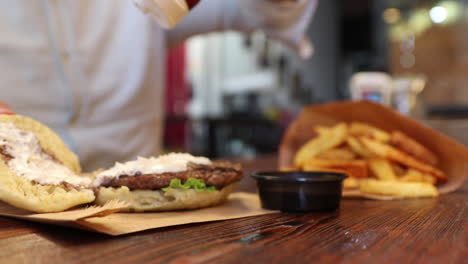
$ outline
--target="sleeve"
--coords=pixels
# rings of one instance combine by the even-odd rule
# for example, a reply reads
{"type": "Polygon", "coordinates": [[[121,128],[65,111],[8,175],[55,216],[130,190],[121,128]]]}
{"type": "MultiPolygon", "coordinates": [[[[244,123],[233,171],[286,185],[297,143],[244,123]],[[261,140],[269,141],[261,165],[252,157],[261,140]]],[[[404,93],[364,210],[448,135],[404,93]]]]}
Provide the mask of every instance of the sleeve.
{"type": "Polygon", "coordinates": [[[312,47],[306,39],[304,34],[317,6],[317,0],[202,0],[198,6],[178,25],[172,30],[168,32],[169,45],[174,45],[187,38],[194,35],[217,31],[232,30],[250,32],[257,30],[262,30],[269,36],[277,39],[292,47],[303,57],[309,57],[312,53],[312,47]]]}

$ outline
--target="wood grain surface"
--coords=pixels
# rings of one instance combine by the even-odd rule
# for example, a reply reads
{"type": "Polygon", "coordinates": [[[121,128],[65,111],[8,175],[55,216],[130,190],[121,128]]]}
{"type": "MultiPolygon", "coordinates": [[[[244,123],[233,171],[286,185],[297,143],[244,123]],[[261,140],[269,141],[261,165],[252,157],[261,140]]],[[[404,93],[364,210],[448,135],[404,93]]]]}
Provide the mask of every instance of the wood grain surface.
{"type": "MultiPolygon", "coordinates": [[[[468,263],[468,186],[466,183],[460,191],[433,199],[394,201],[343,200],[339,211],[328,213],[291,214],[283,213],[201,224],[193,224],[148,231],[117,237],[58,227],[32,223],[0,217],[0,263],[289,263],[445,263],[468,263]]],[[[275,157],[266,157],[243,162],[247,173],[257,170],[273,169],[276,164],[275,157]]],[[[240,190],[255,191],[255,183],[247,176],[240,185],[240,190]]]]}

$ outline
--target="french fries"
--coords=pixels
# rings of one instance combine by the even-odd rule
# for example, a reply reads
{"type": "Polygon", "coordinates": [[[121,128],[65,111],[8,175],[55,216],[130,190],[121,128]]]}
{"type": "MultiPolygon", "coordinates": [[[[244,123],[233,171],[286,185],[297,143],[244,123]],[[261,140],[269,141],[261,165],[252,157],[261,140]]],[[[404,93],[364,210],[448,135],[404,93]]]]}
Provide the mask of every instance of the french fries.
{"type": "Polygon", "coordinates": [[[436,165],[438,161],[437,156],[425,147],[403,133],[399,131],[393,131],[390,140],[389,144],[398,149],[411,155],[417,159],[426,163],[429,165],[434,166],[436,165]]]}
{"type": "Polygon", "coordinates": [[[361,194],[377,195],[404,198],[427,197],[435,197],[439,194],[435,184],[447,181],[447,175],[435,166],[439,160],[436,155],[420,143],[399,131],[385,131],[366,123],[358,122],[353,122],[349,124],[341,123],[331,127],[318,126],[314,128],[318,136],[310,140],[299,149],[294,158],[294,169],[308,171],[324,171],[343,172],[349,176],[344,182],[344,189],[357,189],[361,194]]]}
{"type": "Polygon", "coordinates": [[[357,138],[353,137],[348,137],[346,141],[350,148],[356,153],[364,158],[371,158],[375,156],[372,152],[367,149],[357,138]]]}
{"type": "Polygon", "coordinates": [[[392,168],[395,173],[398,177],[402,176],[406,174],[408,170],[406,168],[399,164],[394,162],[391,163],[392,167],[392,168]]]}
{"type": "Polygon", "coordinates": [[[312,158],[305,163],[303,167],[305,171],[310,171],[325,170],[332,171],[343,172],[349,175],[349,176],[357,179],[362,178],[367,178],[368,174],[367,163],[363,160],[351,160],[353,161],[345,160],[324,160],[312,158]]]}
{"type": "Polygon", "coordinates": [[[294,160],[294,164],[299,167],[303,165],[307,160],[314,157],[321,152],[331,149],[340,145],[346,140],[347,132],[347,126],[345,123],[341,123],[328,130],[323,130],[318,137],[313,139],[309,141],[303,146],[300,149],[297,153],[294,160]]]}
{"type": "Polygon", "coordinates": [[[349,148],[345,147],[341,147],[343,148],[336,148],[328,150],[327,150],[316,155],[317,159],[334,160],[352,160],[356,159],[357,155],[349,148]]]}
{"type": "Polygon", "coordinates": [[[347,177],[343,182],[343,187],[346,189],[358,189],[359,187],[359,181],[356,179],[351,177],[347,177]]]}
{"type": "Polygon", "coordinates": [[[439,180],[444,182],[447,181],[447,177],[442,171],[424,163],[403,152],[388,145],[386,145],[375,140],[363,138],[361,140],[367,148],[371,150],[375,154],[379,156],[402,164],[408,167],[416,169],[430,174],[435,176],[439,180]]]}
{"type": "Polygon", "coordinates": [[[285,172],[297,171],[299,169],[295,167],[282,167],[281,166],[280,171],[285,172]]]}
{"type": "Polygon", "coordinates": [[[426,182],[431,184],[435,184],[437,182],[436,178],[431,175],[423,173],[419,171],[412,169],[408,169],[408,171],[399,179],[400,181],[411,182],[426,182]]]}
{"type": "Polygon", "coordinates": [[[392,168],[390,161],[380,158],[374,158],[376,159],[371,159],[367,162],[369,162],[369,166],[372,171],[377,177],[379,180],[388,181],[396,181],[397,177],[392,168]]]}
{"type": "Polygon", "coordinates": [[[439,194],[437,188],[433,185],[429,183],[421,182],[408,182],[386,181],[381,181],[373,179],[367,179],[361,181],[359,187],[360,191],[365,194],[371,194],[378,195],[391,196],[405,198],[428,197],[437,197],[439,194]]]}
{"type": "Polygon", "coordinates": [[[317,126],[316,128],[315,126],[315,132],[316,130],[317,134],[320,134],[325,133],[331,129],[323,126],[317,126]]]}
{"type": "Polygon", "coordinates": [[[368,124],[359,122],[352,122],[350,125],[349,132],[351,135],[369,137],[374,139],[380,142],[388,142],[390,139],[390,134],[382,130],[368,124]]]}

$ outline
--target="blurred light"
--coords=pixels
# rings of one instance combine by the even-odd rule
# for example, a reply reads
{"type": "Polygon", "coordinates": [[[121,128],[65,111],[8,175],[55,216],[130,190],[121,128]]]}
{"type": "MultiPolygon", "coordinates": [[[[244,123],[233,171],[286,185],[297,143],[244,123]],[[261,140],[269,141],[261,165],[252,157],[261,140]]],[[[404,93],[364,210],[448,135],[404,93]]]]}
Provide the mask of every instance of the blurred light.
{"type": "Polygon", "coordinates": [[[422,33],[433,25],[427,11],[427,9],[420,8],[412,11],[409,16],[408,21],[408,25],[411,31],[418,35],[418,34],[422,34],[422,33]]]}
{"type": "Polygon", "coordinates": [[[399,9],[393,8],[387,8],[383,13],[383,20],[388,24],[393,24],[399,21],[401,16],[400,11],[399,9]]]}
{"type": "Polygon", "coordinates": [[[405,37],[401,40],[400,46],[400,50],[403,52],[411,52],[414,50],[415,42],[415,35],[410,33],[407,33],[405,37]]]}
{"type": "Polygon", "coordinates": [[[408,28],[406,24],[401,23],[397,23],[397,24],[392,25],[389,30],[389,34],[391,41],[399,41],[404,38],[405,35],[408,30],[408,28]]]}
{"type": "Polygon", "coordinates": [[[405,68],[410,68],[414,66],[416,61],[414,54],[410,53],[405,53],[401,55],[400,60],[400,64],[405,68]]]}
{"type": "Polygon", "coordinates": [[[447,11],[445,7],[439,6],[434,6],[429,12],[430,17],[433,22],[439,24],[439,23],[443,23],[447,18],[447,11]]]}
{"type": "Polygon", "coordinates": [[[459,2],[458,1],[446,0],[447,1],[442,1],[437,4],[439,6],[445,8],[447,15],[447,17],[443,23],[445,24],[450,23],[454,23],[456,22],[463,17],[463,5],[459,2]]]}

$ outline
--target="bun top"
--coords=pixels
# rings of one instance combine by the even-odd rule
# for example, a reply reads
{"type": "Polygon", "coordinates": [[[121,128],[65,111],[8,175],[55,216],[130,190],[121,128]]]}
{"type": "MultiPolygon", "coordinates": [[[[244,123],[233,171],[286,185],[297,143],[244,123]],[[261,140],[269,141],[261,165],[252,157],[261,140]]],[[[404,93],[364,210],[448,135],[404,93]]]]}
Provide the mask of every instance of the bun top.
{"type": "Polygon", "coordinates": [[[116,163],[115,166],[98,174],[94,183],[95,186],[100,186],[105,180],[118,178],[121,176],[135,176],[147,174],[155,174],[179,172],[187,170],[187,163],[193,163],[205,165],[210,165],[211,161],[207,158],[203,157],[196,157],[186,153],[171,153],[157,157],[145,158],[139,157],[137,160],[124,163],[116,163]]]}
{"type": "Polygon", "coordinates": [[[87,186],[91,183],[89,179],[78,176],[81,171],[78,159],[55,133],[47,127],[32,119],[18,115],[0,115],[0,149],[3,156],[3,160],[12,171],[17,175],[41,184],[47,184],[56,185],[64,182],[76,186],[87,186]]]}

